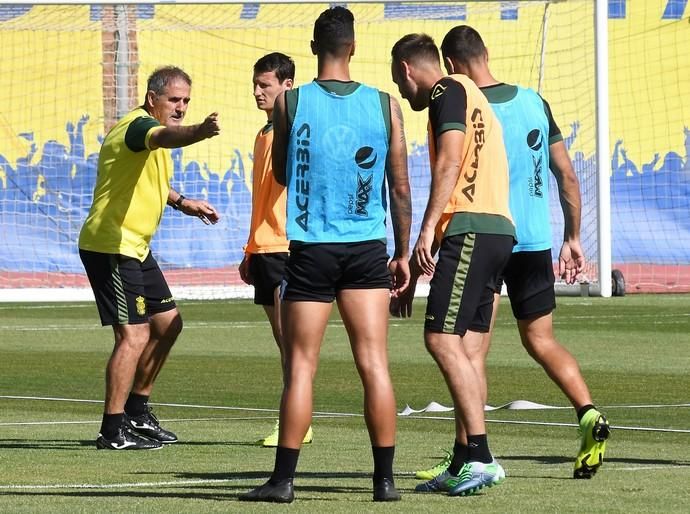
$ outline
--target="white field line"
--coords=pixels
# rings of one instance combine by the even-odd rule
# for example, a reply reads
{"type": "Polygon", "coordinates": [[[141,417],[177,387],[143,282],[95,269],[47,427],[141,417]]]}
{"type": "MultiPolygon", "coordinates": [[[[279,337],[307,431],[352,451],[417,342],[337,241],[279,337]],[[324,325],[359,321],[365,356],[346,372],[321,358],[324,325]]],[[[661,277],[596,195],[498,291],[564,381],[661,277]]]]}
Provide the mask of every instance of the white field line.
{"type": "Polygon", "coordinates": [[[91,302],[89,303],[70,303],[49,305],[39,304],[23,304],[19,306],[17,304],[11,305],[0,305],[0,310],[17,310],[19,307],[23,310],[47,310],[81,308],[93,308],[95,303],[91,302]]]}
{"type": "Polygon", "coordinates": [[[128,483],[94,484],[30,484],[24,485],[20,484],[12,485],[6,485],[0,484],[0,490],[44,490],[67,489],[110,489],[133,488],[142,488],[166,486],[193,485],[219,483],[225,483],[246,480],[238,478],[229,478],[227,479],[195,479],[171,481],[128,483]]]}
{"type": "MultiPolygon", "coordinates": [[[[0,331],[31,332],[40,332],[60,330],[82,331],[97,330],[102,330],[106,328],[96,323],[69,325],[64,324],[18,325],[0,325],[0,331]]],[[[268,321],[238,321],[236,322],[185,322],[185,331],[199,329],[247,329],[267,326],[268,321]]],[[[332,320],[328,322],[328,327],[344,327],[342,320],[332,320]]],[[[395,327],[400,326],[405,326],[405,322],[390,322],[389,326],[395,327]]]]}
{"type": "MultiPolygon", "coordinates": [[[[0,330],[13,331],[50,331],[58,329],[63,330],[94,330],[103,328],[98,323],[78,324],[74,325],[60,324],[44,325],[46,324],[34,325],[0,325],[0,330]]],[[[198,322],[185,322],[185,330],[204,329],[248,328],[265,326],[267,322],[263,320],[256,321],[198,322]]],[[[639,319],[651,318],[653,324],[686,324],[689,320],[681,318],[690,318],[690,313],[669,313],[654,315],[635,315],[639,319]]],[[[628,319],[627,315],[609,315],[605,316],[593,315],[570,316],[569,319],[584,320],[603,323],[613,319],[628,319]]],[[[390,320],[389,326],[409,326],[412,321],[402,321],[390,320]]],[[[340,327],[344,325],[341,320],[330,320],[327,325],[340,327]]],[[[502,325],[512,325],[513,321],[509,320],[502,323],[502,325]]],[[[554,319],[554,324],[561,323],[558,319],[554,319]]],[[[26,307],[29,308],[49,308],[45,307],[26,307]]],[[[48,306],[52,309],[60,307],[54,306],[48,306]]],[[[92,309],[92,305],[87,305],[92,309]]]]}
{"type": "MultiPolygon", "coordinates": [[[[211,406],[188,404],[162,403],[153,403],[150,405],[192,408],[257,412],[278,413],[277,409],[219,406],[211,406]]],[[[486,423],[513,424],[544,426],[576,427],[579,425],[571,423],[507,420],[498,420],[486,419],[486,423]]],[[[0,399],[13,399],[72,402],[103,403],[99,400],[76,399],[45,397],[20,396],[0,395],[0,399]]],[[[611,425],[612,429],[621,430],[654,432],[675,433],[690,433],[690,429],[678,429],[611,425]]],[[[334,418],[341,417],[362,417],[362,414],[354,413],[342,413],[317,411],[313,413],[314,417],[330,417],[334,418]]],[[[446,420],[454,420],[452,416],[406,415],[399,418],[446,420]]],[[[45,421],[47,422],[16,422],[0,423],[0,426],[55,424],[55,422],[45,421]]],[[[635,408],[646,407],[657,408],[665,406],[661,405],[652,405],[650,406],[634,406],[635,408]]],[[[670,407],[687,407],[689,404],[677,404],[670,407]]],[[[59,422],[63,424],[76,424],[81,422],[59,422]]],[[[264,419],[266,418],[234,418],[232,419],[264,419]]],[[[95,423],[90,420],[83,423],[95,423]]],[[[160,420],[168,422],[176,420],[160,420]]],[[[208,418],[214,420],[220,418],[208,418]]]]}
{"type": "MultiPolygon", "coordinates": [[[[149,405],[170,407],[221,410],[261,412],[278,412],[278,409],[224,406],[172,403],[159,403],[151,402],[149,405]]],[[[58,397],[45,397],[14,395],[0,395],[0,399],[10,399],[40,401],[54,401],[88,403],[103,403],[102,400],[68,398],[58,397]]],[[[682,408],[685,407],[690,407],[690,403],[679,403],[677,404],[643,404],[621,405],[604,405],[600,406],[601,410],[612,409],[682,408]]],[[[360,416],[362,414],[314,411],[313,415],[336,416],[360,416]]],[[[571,407],[563,406],[558,406],[544,405],[540,408],[532,407],[528,409],[511,409],[516,410],[568,409],[571,407]]],[[[506,403],[505,405],[510,405],[516,403],[516,401],[506,403]]],[[[416,416],[429,418],[429,416],[416,416]]]]}
{"type": "MultiPolygon", "coordinates": [[[[529,421],[525,420],[521,421],[515,420],[500,420],[486,419],[487,424],[488,423],[526,425],[545,426],[572,427],[578,427],[579,425],[575,423],[547,422],[537,421],[529,421]]],[[[610,429],[620,430],[653,432],[676,433],[681,433],[690,434],[690,429],[673,429],[665,428],[643,427],[610,425],[610,429]]],[[[446,420],[453,421],[454,417],[444,416],[425,416],[411,415],[406,418],[423,419],[446,420]]]]}
{"type": "MultiPolygon", "coordinates": [[[[0,484],[0,490],[6,491],[17,490],[54,490],[77,489],[103,490],[141,488],[150,488],[170,486],[214,484],[237,482],[247,480],[239,478],[229,478],[227,479],[200,479],[174,480],[154,482],[140,482],[100,484],[90,484],[86,483],[80,484],[0,484]]],[[[606,467],[611,470],[632,472],[643,471],[660,471],[662,470],[690,468],[688,465],[657,465],[626,467],[619,467],[614,464],[609,463],[606,467]]],[[[396,476],[411,476],[412,473],[401,472],[396,474],[396,476]]],[[[255,476],[252,480],[258,480],[255,476]]]]}
{"type": "MultiPolygon", "coordinates": [[[[257,412],[278,413],[278,409],[243,407],[221,406],[198,405],[192,404],[164,403],[157,403],[151,402],[150,405],[155,406],[177,407],[188,408],[218,410],[244,411],[257,412]]],[[[0,395],[0,399],[11,399],[26,400],[49,401],[76,402],[102,404],[103,400],[79,399],[75,399],[55,397],[39,397],[27,396],[5,395],[0,395]]],[[[352,417],[362,417],[363,414],[314,411],[313,416],[352,417]]]]}
{"type": "MultiPolygon", "coordinates": [[[[252,416],[230,417],[216,417],[194,418],[161,418],[159,421],[167,423],[188,422],[205,422],[228,421],[276,420],[275,414],[271,416],[252,416]]],[[[77,425],[100,424],[101,420],[64,421],[47,420],[49,421],[13,422],[0,422],[0,427],[7,426],[42,426],[65,425],[77,425]]],[[[345,415],[341,414],[333,415],[315,414],[314,413],[313,418],[323,419],[349,417],[358,417],[361,416],[357,414],[345,415]]],[[[277,416],[278,411],[274,412],[277,416]]]]}
{"type": "Polygon", "coordinates": [[[614,465],[612,466],[609,461],[606,466],[607,470],[612,468],[616,471],[629,471],[633,472],[638,471],[650,471],[671,469],[686,468],[690,468],[690,466],[682,464],[672,465],[654,465],[646,466],[624,467],[618,467],[614,465]]]}

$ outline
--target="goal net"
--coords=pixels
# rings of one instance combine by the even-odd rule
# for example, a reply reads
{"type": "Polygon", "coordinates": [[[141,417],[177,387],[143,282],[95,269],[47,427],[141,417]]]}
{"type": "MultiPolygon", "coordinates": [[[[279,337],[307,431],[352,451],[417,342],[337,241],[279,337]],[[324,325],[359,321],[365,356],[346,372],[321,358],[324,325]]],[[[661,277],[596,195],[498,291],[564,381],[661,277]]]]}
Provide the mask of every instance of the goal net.
{"type": "MultiPolygon", "coordinates": [[[[255,107],[251,85],[253,63],[264,54],[278,50],[291,56],[296,64],[296,84],[308,82],[316,75],[316,61],[309,48],[314,19],[331,4],[246,2],[229,4],[0,5],[0,86],[5,95],[0,121],[0,299],[23,300],[33,295],[42,300],[91,297],[77,250],[78,233],[91,203],[100,141],[116,119],[143,101],[147,76],[160,65],[173,64],[184,68],[193,78],[192,101],[186,118],[193,124],[212,112],[220,112],[221,136],[172,152],[175,167],[172,186],[188,197],[208,199],[221,212],[222,222],[209,227],[171,210],[166,211],[151,247],[177,297],[216,298],[246,296],[252,292],[242,284],[237,270],[247,238],[251,211],[251,179],[253,140],[266,115],[255,107]]],[[[595,87],[594,1],[520,1],[347,3],[355,16],[357,48],[351,67],[352,77],[398,96],[390,77],[390,49],[395,41],[411,31],[431,34],[439,44],[446,32],[455,25],[468,23],[480,31],[489,49],[492,69],[499,79],[535,88],[548,100],[574,160],[583,196],[582,238],[588,262],[586,277],[590,283],[598,283],[598,218],[595,87]]],[[[658,34],[659,48],[641,54],[634,49],[645,43],[650,27],[632,21],[639,13],[629,11],[611,41],[613,90],[612,138],[624,140],[614,153],[618,163],[637,163],[640,176],[649,170],[641,164],[657,151],[663,156],[653,167],[652,175],[660,178],[672,150],[680,157],[672,163],[687,167],[686,150],[675,140],[683,134],[682,90],[687,88],[687,71],[682,71],[682,44],[670,49],[664,42],[682,41],[680,31],[658,34]],[[649,85],[637,80],[641,58],[662,60],[649,73],[649,85]],[[663,84],[673,92],[674,98],[656,91],[663,84]],[[652,106],[657,126],[649,128],[652,106]],[[647,135],[652,131],[658,136],[653,142],[647,135]],[[665,52],[678,52],[670,59],[665,52]]],[[[414,211],[413,242],[418,232],[429,185],[425,114],[413,113],[403,101],[414,211]]],[[[690,263],[687,216],[665,217],[666,245],[675,245],[678,231],[684,226],[685,248],[669,262],[662,248],[650,255],[638,252],[635,237],[617,244],[619,229],[614,221],[614,259],[644,268],[648,264],[680,268],[690,263]]],[[[658,220],[635,210],[659,207],[654,202],[675,202],[671,183],[664,199],[648,198],[644,179],[623,182],[634,211],[623,225],[650,235],[645,248],[653,252],[658,220]]],[[[563,228],[556,188],[551,184],[554,256],[558,256],[563,228]]],[[[612,191],[621,195],[615,184],[622,172],[617,167],[612,174],[612,191]]],[[[624,269],[629,282],[633,268],[624,269]]]]}

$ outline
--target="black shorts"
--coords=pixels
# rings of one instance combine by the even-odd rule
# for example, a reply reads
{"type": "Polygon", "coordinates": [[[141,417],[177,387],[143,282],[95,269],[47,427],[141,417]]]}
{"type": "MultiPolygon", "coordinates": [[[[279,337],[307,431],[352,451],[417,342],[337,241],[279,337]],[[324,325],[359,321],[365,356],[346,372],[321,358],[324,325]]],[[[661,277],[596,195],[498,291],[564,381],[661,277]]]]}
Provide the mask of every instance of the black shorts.
{"type": "Polygon", "coordinates": [[[254,290],[254,304],[261,305],[273,306],[275,302],[274,295],[274,290],[281,285],[283,279],[289,253],[285,252],[278,252],[274,253],[265,253],[251,254],[249,261],[249,271],[253,280],[254,290]]]}
{"type": "Polygon", "coordinates": [[[94,294],[102,325],[119,325],[148,323],[150,315],[175,309],[176,304],[160,269],[151,252],[142,263],[138,259],[122,255],[94,252],[80,249],[79,253],[94,294]]]}
{"type": "Polygon", "coordinates": [[[290,301],[305,301],[332,302],[340,290],[349,289],[390,289],[392,285],[390,273],[388,269],[388,257],[385,243],[379,240],[353,243],[326,243],[308,244],[291,242],[285,280],[282,291],[282,299],[290,301]]]}
{"type": "Polygon", "coordinates": [[[555,279],[552,260],[551,249],[541,251],[525,251],[513,253],[509,259],[501,275],[498,286],[498,292],[503,282],[505,282],[514,317],[519,320],[534,318],[550,313],[556,308],[554,285],[555,279]]]}
{"type": "Polygon", "coordinates": [[[469,233],[460,235],[448,236],[442,240],[434,274],[431,280],[425,319],[425,330],[436,333],[446,333],[464,336],[467,330],[485,333],[489,331],[492,316],[493,294],[499,275],[511,253],[514,242],[513,236],[503,235],[469,233]]]}

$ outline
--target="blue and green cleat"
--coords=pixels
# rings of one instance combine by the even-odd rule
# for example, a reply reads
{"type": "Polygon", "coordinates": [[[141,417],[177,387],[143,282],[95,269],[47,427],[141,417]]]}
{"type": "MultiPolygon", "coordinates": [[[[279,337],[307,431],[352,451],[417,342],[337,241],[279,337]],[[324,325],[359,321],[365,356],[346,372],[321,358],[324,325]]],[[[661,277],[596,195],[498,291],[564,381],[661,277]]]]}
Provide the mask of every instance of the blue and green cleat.
{"type": "Polygon", "coordinates": [[[451,496],[468,496],[476,493],[486,487],[492,487],[499,484],[505,480],[505,472],[501,465],[494,459],[489,463],[476,462],[466,462],[461,470],[456,484],[447,492],[451,496]]]}
{"type": "Polygon", "coordinates": [[[419,484],[415,487],[415,492],[425,493],[444,492],[448,493],[453,488],[460,482],[461,478],[462,477],[453,475],[445,468],[440,474],[426,482],[419,484]]]}

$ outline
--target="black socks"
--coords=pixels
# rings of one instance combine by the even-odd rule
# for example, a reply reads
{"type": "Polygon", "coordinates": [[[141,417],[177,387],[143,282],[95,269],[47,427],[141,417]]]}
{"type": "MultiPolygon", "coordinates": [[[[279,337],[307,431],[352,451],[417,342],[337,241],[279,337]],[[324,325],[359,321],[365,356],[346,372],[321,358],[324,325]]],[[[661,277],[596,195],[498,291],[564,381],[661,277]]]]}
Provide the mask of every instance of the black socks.
{"type": "Polygon", "coordinates": [[[278,446],[276,450],[276,457],[274,470],[269,481],[274,484],[278,483],[286,479],[290,479],[294,478],[300,450],[278,446]]]}
{"type": "Polygon", "coordinates": [[[113,439],[117,435],[119,428],[123,425],[124,421],[124,413],[109,414],[104,413],[100,430],[101,435],[106,439],[113,439]]]}
{"type": "Polygon", "coordinates": [[[594,409],[595,408],[592,404],[588,404],[577,410],[577,415],[578,421],[581,421],[583,416],[590,410],[594,409]]]}
{"type": "Polygon", "coordinates": [[[457,476],[460,470],[464,464],[468,459],[468,447],[461,443],[456,440],[454,444],[452,460],[448,468],[448,470],[452,475],[457,476]]]}
{"type": "Polygon", "coordinates": [[[131,392],[130,393],[124,408],[125,412],[130,416],[135,417],[146,413],[148,409],[148,405],[149,395],[142,395],[131,392]]]}
{"type": "Polygon", "coordinates": [[[372,446],[372,450],[374,462],[374,471],[373,480],[375,484],[386,478],[393,481],[393,470],[392,468],[395,451],[395,446],[385,447],[378,447],[372,446]]]}

